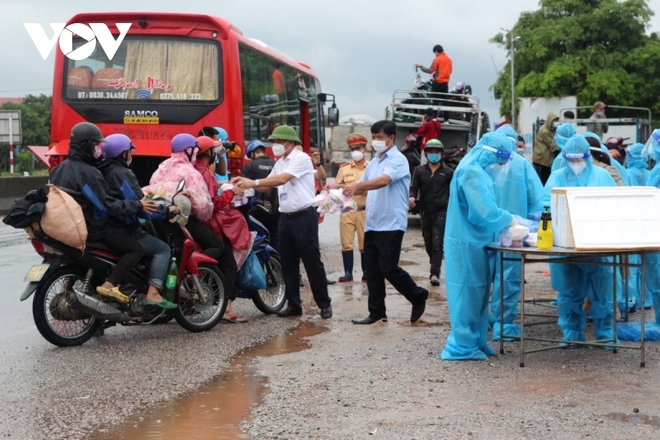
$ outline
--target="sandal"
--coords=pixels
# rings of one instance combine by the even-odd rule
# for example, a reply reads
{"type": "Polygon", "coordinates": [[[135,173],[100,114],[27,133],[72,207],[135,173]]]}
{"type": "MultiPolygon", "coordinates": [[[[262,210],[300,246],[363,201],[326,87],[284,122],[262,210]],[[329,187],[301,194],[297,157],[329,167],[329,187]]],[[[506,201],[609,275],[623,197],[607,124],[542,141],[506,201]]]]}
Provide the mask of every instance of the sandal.
{"type": "Polygon", "coordinates": [[[430,279],[430,284],[433,286],[439,286],[440,284],[440,280],[435,276],[431,276],[430,279]]]}
{"type": "Polygon", "coordinates": [[[225,315],[222,319],[225,321],[233,323],[244,323],[248,322],[248,318],[241,317],[238,315],[225,315]]]}

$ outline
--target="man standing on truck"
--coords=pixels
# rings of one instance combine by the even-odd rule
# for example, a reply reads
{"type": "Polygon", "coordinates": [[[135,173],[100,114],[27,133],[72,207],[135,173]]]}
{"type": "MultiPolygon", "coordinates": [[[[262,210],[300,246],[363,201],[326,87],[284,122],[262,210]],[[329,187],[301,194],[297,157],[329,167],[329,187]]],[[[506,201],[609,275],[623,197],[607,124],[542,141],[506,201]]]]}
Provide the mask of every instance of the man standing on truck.
{"type": "Polygon", "coordinates": [[[544,186],[551,173],[551,167],[554,159],[560,150],[554,140],[554,134],[559,124],[559,118],[555,113],[550,112],[545,122],[537,132],[533,149],[532,164],[544,186]]]}
{"type": "MultiPolygon", "coordinates": [[[[601,122],[589,122],[586,127],[588,132],[592,132],[596,134],[602,139],[604,133],[607,133],[608,129],[608,124],[601,122]]],[[[591,115],[590,120],[597,120],[606,118],[605,112],[606,104],[601,101],[594,102],[594,113],[591,115]]]]}
{"type": "Polygon", "coordinates": [[[448,93],[448,85],[452,71],[452,60],[445,54],[442,46],[438,44],[433,47],[433,51],[435,55],[435,58],[430,68],[426,68],[419,64],[415,64],[415,67],[420,68],[423,72],[431,74],[433,79],[432,86],[432,92],[444,93],[448,93]]]}

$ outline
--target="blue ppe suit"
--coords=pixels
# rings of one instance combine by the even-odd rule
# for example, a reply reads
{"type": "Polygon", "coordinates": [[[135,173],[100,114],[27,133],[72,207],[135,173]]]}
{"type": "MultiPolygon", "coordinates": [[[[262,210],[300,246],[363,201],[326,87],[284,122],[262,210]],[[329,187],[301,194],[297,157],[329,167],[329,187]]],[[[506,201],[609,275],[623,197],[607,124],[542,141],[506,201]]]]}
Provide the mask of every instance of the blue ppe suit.
{"type": "MultiPolygon", "coordinates": [[[[576,131],[573,125],[569,123],[564,123],[559,126],[556,131],[554,136],[555,142],[562,151],[570,138],[576,134],[576,131]]],[[[554,160],[550,171],[555,171],[566,166],[566,162],[563,155],[559,154],[554,160]]]]}
{"type": "MultiPolygon", "coordinates": [[[[645,258],[645,281],[646,293],[650,292],[652,298],[654,309],[656,322],[660,324],[660,276],[658,275],[660,270],[660,253],[655,253],[651,254],[647,254],[645,258]]],[[[660,143],[656,140],[656,136],[651,136],[651,148],[648,155],[657,162],[651,171],[646,185],[660,188],[660,143]]],[[[660,130],[655,129],[654,135],[660,130]]]]}
{"type": "MultiPolygon", "coordinates": [[[[582,308],[585,297],[589,298],[592,304],[589,313],[592,317],[596,328],[595,336],[598,340],[613,339],[612,318],[612,267],[605,266],[578,264],[556,264],[550,264],[551,283],[553,288],[558,291],[557,304],[559,317],[558,324],[563,333],[564,340],[571,341],[586,341],[583,332],[586,326],[587,315],[582,308]]],[[[586,168],[577,177],[568,166],[552,173],[545,185],[544,204],[550,205],[552,187],[565,187],[617,186],[607,171],[593,165],[593,160],[589,156],[586,168]]],[[[589,153],[589,144],[582,135],[575,135],[567,143],[564,149],[565,153],[589,153]]],[[[604,259],[592,259],[588,261],[604,261],[604,259]]]]}
{"type": "MultiPolygon", "coordinates": [[[[649,180],[648,158],[642,157],[642,152],[645,146],[640,143],[635,143],[629,147],[626,159],[626,165],[630,186],[646,186],[649,180]]],[[[636,303],[641,306],[641,268],[633,266],[630,270],[630,275],[628,283],[630,296],[635,299],[636,303]]],[[[649,308],[653,306],[652,292],[646,287],[644,302],[644,307],[649,308]]],[[[631,263],[641,264],[641,255],[631,255],[629,259],[631,263]]]]}
{"type": "MultiPolygon", "coordinates": [[[[514,155],[506,178],[500,181],[496,181],[494,186],[497,206],[510,213],[525,218],[537,215],[542,211],[543,187],[537,173],[529,161],[519,155],[514,155]]],[[[518,314],[518,305],[520,294],[521,263],[513,261],[504,261],[504,335],[520,336],[520,326],[514,322],[518,314]]],[[[497,254],[490,252],[491,269],[493,273],[493,286],[490,305],[491,312],[494,316],[492,341],[500,341],[500,261],[497,254]]],[[[503,125],[495,133],[503,133],[509,138],[515,147],[517,139],[517,132],[509,125],[503,125]]],[[[499,238],[495,232],[492,241],[496,242],[499,238]]]]}
{"type": "Polygon", "coordinates": [[[487,247],[492,242],[496,232],[510,225],[514,217],[497,206],[493,180],[486,170],[487,166],[503,162],[494,152],[483,149],[485,145],[515,154],[515,147],[503,133],[486,133],[456,169],[451,183],[444,244],[446,267],[446,286],[451,328],[446,344],[440,356],[444,360],[486,360],[488,355],[494,355],[495,351],[488,345],[488,300],[492,280],[487,247]]]}

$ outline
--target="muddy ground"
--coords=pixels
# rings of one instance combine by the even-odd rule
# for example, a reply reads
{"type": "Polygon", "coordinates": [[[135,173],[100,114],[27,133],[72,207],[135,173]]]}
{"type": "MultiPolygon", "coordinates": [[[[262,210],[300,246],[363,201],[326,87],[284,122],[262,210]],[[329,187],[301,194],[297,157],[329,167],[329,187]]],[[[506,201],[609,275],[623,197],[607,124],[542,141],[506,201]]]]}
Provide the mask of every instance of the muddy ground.
{"type": "MultiPolygon", "coordinates": [[[[388,323],[369,326],[355,326],[350,320],[367,316],[367,290],[364,284],[357,282],[332,286],[334,318],[327,322],[305,316],[301,319],[329,326],[330,331],[310,338],[312,349],[279,356],[259,358],[254,362],[259,372],[268,378],[267,391],[262,404],[254,409],[241,427],[253,438],[312,439],[364,438],[403,439],[574,439],[578,438],[633,439],[660,438],[660,402],[654,390],[660,379],[660,352],[658,343],[646,343],[646,368],[640,368],[640,350],[621,350],[615,354],[600,348],[583,348],[554,350],[527,355],[524,369],[519,366],[519,342],[505,343],[505,354],[492,357],[486,362],[449,362],[440,360],[439,355],[449,331],[447,306],[444,285],[432,289],[423,324],[411,325],[409,321],[410,305],[388,285],[388,323]]],[[[413,225],[405,235],[401,264],[422,285],[428,285],[427,264],[419,228],[413,225]]],[[[539,299],[554,298],[554,292],[550,289],[546,263],[527,266],[526,276],[529,295],[539,299]]],[[[322,255],[330,272],[335,278],[341,274],[339,243],[325,243],[322,255]]],[[[561,333],[555,324],[527,327],[527,335],[546,338],[561,338],[561,333]]],[[[526,313],[553,313],[554,309],[543,305],[529,305],[526,313]]],[[[328,235],[334,222],[330,217],[321,228],[328,235]]],[[[529,346],[538,348],[554,344],[528,341],[529,346]]],[[[594,337],[591,323],[586,330],[587,339],[594,337]]],[[[638,311],[631,319],[640,319],[638,311]]],[[[312,301],[307,290],[307,304],[312,301]]],[[[650,312],[645,320],[653,320],[650,312]]]]}

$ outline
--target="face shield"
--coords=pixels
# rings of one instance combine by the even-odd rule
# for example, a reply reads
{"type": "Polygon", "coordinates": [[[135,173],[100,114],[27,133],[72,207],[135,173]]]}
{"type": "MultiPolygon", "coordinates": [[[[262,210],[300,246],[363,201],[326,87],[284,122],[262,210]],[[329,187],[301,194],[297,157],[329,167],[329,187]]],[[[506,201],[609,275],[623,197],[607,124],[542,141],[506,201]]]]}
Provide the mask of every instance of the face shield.
{"type": "Polygon", "coordinates": [[[497,162],[486,166],[485,170],[493,180],[496,185],[502,185],[506,179],[511,166],[511,164],[513,157],[513,153],[485,145],[481,148],[485,150],[493,152],[497,158],[497,162]]]}
{"type": "Polygon", "coordinates": [[[660,129],[655,129],[652,133],[645,145],[642,151],[641,155],[644,159],[650,157],[650,158],[657,161],[657,155],[654,148],[660,144],[660,129]]]}

